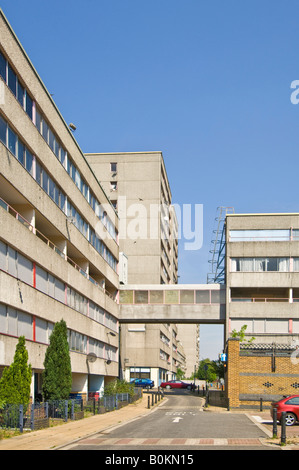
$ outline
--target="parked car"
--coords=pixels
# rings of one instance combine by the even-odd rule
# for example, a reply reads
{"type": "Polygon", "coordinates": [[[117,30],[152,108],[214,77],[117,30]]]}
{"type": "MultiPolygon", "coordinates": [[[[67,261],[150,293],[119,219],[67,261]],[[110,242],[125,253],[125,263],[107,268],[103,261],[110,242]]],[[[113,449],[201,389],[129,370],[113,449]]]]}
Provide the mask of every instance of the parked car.
{"type": "Polygon", "coordinates": [[[271,408],[270,411],[272,419],[273,417],[273,409],[276,408],[277,410],[277,417],[278,421],[281,421],[281,413],[286,411],[286,425],[291,426],[295,424],[299,419],[299,395],[291,395],[271,404],[271,408]]]}
{"type": "Polygon", "coordinates": [[[154,381],[150,379],[144,378],[140,378],[142,379],[132,379],[131,382],[132,384],[133,382],[136,387],[149,388],[153,388],[154,386],[154,381]]]}
{"type": "Polygon", "coordinates": [[[160,386],[163,388],[170,389],[174,388],[187,389],[191,389],[191,384],[183,382],[184,381],[178,380],[172,380],[170,381],[162,382],[160,386]]]}

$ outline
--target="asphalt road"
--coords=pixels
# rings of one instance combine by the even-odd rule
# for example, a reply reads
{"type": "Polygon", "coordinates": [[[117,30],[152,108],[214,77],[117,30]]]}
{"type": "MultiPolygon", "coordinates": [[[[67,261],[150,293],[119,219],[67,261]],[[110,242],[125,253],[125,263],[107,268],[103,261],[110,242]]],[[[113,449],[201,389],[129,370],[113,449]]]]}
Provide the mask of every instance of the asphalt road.
{"type": "MultiPolygon", "coordinates": [[[[184,390],[164,392],[167,399],[153,412],[147,416],[79,441],[67,449],[76,450],[93,450],[110,451],[104,455],[115,460],[104,463],[117,464],[115,458],[125,455],[129,458],[134,452],[146,451],[143,463],[154,463],[147,460],[158,452],[166,451],[172,455],[177,454],[180,461],[171,463],[188,464],[195,463],[196,455],[191,451],[206,450],[274,450],[263,445],[260,440],[267,437],[263,430],[244,414],[238,413],[220,413],[202,410],[203,399],[184,390]],[[182,462],[188,456],[192,455],[193,460],[182,462]]],[[[130,463],[134,468],[134,460],[130,463]]],[[[165,463],[161,460],[160,464],[165,463]]]]}

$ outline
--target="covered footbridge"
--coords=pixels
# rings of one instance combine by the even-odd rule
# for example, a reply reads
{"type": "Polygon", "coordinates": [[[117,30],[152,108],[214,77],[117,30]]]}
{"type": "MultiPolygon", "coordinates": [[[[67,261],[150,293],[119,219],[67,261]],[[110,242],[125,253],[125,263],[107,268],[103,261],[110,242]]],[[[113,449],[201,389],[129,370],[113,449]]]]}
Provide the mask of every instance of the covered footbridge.
{"type": "Polygon", "coordinates": [[[120,286],[119,294],[120,314],[119,323],[173,323],[224,324],[226,315],[226,287],[221,284],[209,284],[187,285],[183,284],[167,285],[130,285],[120,286]]]}

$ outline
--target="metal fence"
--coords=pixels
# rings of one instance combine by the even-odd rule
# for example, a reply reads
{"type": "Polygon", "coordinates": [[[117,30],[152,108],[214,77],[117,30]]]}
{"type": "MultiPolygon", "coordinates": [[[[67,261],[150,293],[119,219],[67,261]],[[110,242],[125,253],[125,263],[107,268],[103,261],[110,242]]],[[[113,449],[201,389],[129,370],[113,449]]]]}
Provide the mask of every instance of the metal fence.
{"type": "Polygon", "coordinates": [[[128,393],[124,393],[108,396],[104,396],[100,398],[93,398],[85,401],[81,398],[35,403],[31,404],[27,406],[10,404],[0,409],[0,428],[9,429],[19,429],[22,433],[24,429],[35,430],[49,427],[51,422],[56,421],[63,421],[83,419],[86,413],[96,414],[100,414],[121,408],[139,399],[142,395],[142,389],[135,389],[133,397],[128,393]]]}

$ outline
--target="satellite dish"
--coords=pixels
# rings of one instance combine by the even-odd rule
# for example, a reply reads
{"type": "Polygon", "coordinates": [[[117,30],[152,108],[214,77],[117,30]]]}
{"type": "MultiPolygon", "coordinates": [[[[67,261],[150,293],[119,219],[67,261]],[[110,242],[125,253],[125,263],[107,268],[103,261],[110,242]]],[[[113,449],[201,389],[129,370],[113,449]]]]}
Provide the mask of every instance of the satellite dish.
{"type": "Polygon", "coordinates": [[[86,361],[87,359],[87,361],[92,363],[96,361],[97,357],[95,353],[89,353],[87,356],[86,361]]]}
{"type": "Polygon", "coordinates": [[[111,360],[109,359],[106,361],[107,365],[111,364],[111,360]]]}

